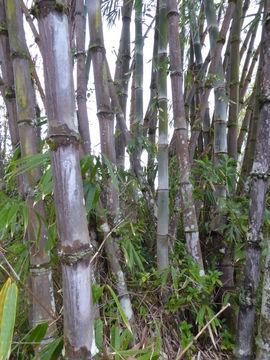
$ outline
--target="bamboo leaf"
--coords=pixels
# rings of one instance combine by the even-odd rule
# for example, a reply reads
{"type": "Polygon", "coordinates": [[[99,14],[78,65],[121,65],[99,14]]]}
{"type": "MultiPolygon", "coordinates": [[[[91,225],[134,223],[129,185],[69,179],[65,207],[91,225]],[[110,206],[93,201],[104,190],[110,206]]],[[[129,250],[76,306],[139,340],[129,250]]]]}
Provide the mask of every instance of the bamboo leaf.
{"type": "Polygon", "coordinates": [[[0,293],[0,327],[1,329],[2,317],[3,311],[5,299],[7,291],[11,283],[11,279],[9,278],[3,286],[0,293]]]}
{"type": "Polygon", "coordinates": [[[119,188],[117,179],[113,170],[112,164],[111,163],[105,154],[103,156],[106,164],[109,171],[110,176],[112,180],[114,186],[117,191],[119,191],[119,188]]]}
{"type": "Polygon", "coordinates": [[[40,343],[43,339],[46,334],[48,326],[48,324],[47,322],[43,322],[43,323],[38,324],[35,328],[30,331],[27,336],[24,340],[24,342],[33,343],[40,343]]]}
{"type": "MultiPolygon", "coordinates": [[[[116,354],[119,352],[120,348],[120,336],[119,329],[118,325],[114,325],[111,327],[110,334],[111,346],[112,352],[116,352],[116,354]]],[[[119,355],[115,355],[115,360],[119,360],[120,359],[119,355]]]]}
{"type": "Polygon", "coordinates": [[[41,350],[39,355],[41,360],[58,360],[62,350],[63,346],[63,338],[61,337],[56,339],[49,344],[47,345],[41,350]]]}
{"type": "Polygon", "coordinates": [[[18,291],[17,287],[14,283],[10,285],[7,290],[3,307],[2,316],[0,335],[0,359],[6,359],[12,340],[15,322],[16,311],[17,299],[17,295],[18,291]]]}
{"type": "Polygon", "coordinates": [[[28,205],[24,204],[22,209],[24,222],[24,235],[26,234],[28,223],[28,215],[27,206],[28,205]]]}
{"type": "Polygon", "coordinates": [[[7,218],[6,227],[8,227],[12,220],[16,215],[19,209],[19,205],[17,204],[13,204],[9,210],[7,218]]]}
{"type": "Polygon", "coordinates": [[[172,280],[175,292],[175,294],[177,298],[179,297],[178,290],[178,281],[176,272],[173,266],[171,269],[172,280]]]}
{"type": "Polygon", "coordinates": [[[108,285],[107,286],[111,294],[114,299],[121,316],[123,321],[127,328],[130,332],[131,334],[132,332],[129,322],[125,313],[115,293],[112,288],[108,285]]]}
{"type": "Polygon", "coordinates": [[[98,348],[100,350],[102,349],[103,339],[103,321],[102,323],[101,319],[96,319],[95,322],[95,341],[98,348]]]}
{"type": "Polygon", "coordinates": [[[121,332],[120,341],[120,345],[121,349],[126,350],[127,350],[130,342],[130,339],[131,335],[129,331],[127,330],[129,329],[124,329],[122,333],[121,332]]]}

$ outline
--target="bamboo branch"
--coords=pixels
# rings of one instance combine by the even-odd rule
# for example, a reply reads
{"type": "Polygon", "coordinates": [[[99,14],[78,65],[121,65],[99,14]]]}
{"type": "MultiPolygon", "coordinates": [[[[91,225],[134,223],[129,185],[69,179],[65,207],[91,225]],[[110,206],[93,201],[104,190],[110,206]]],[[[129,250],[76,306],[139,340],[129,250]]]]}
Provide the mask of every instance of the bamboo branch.
{"type": "Polygon", "coordinates": [[[180,356],[177,356],[176,360],[181,360],[183,357],[193,344],[202,334],[215,319],[229,307],[230,307],[231,304],[229,303],[227,303],[227,305],[221,308],[221,310],[210,319],[206,324],[200,331],[193,339],[184,349],[179,355],[180,356]]]}

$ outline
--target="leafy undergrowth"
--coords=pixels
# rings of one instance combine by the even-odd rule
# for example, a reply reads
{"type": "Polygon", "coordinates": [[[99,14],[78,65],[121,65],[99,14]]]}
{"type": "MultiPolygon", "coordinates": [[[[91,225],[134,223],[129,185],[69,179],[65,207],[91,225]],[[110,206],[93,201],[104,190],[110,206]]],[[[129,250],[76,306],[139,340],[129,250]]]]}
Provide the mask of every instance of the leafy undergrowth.
{"type": "MultiPolygon", "coordinates": [[[[130,325],[118,298],[116,282],[109,270],[104,251],[99,251],[94,264],[95,282],[92,286],[94,303],[96,308],[95,333],[95,340],[98,351],[94,359],[134,360],[177,359],[186,347],[190,345],[183,359],[229,359],[234,346],[233,337],[226,323],[224,314],[216,318],[213,318],[228,302],[234,300],[231,294],[222,291],[221,273],[218,266],[218,260],[211,246],[206,246],[213,251],[206,255],[206,275],[201,277],[200,270],[188,255],[185,249],[181,216],[177,235],[171,255],[169,268],[161,272],[156,271],[155,249],[156,229],[150,218],[145,201],[139,192],[137,184],[129,173],[118,174],[109,166],[105,169],[97,157],[88,157],[82,160],[81,166],[84,183],[85,200],[89,223],[92,230],[97,222],[95,207],[100,196],[104,191],[104,184],[108,170],[115,183],[120,182],[118,189],[121,193],[122,219],[113,234],[120,246],[120,262],[125,276],[135,318],[130,325]],[[194,338],[201,331],[199,339],[193,342],[194,338]],[[130,192],[139,195],[131,199],[130,192]],[[210,325],[203,329],[210,320],[210,325]]],[[[63,317],[60,261],[57,255],[57,231],[53,198],[53,185],[49,157],[46,153],[35,157],[24,165],[21,160],[7,171],[7,192],[0,192],[0,228],[2,245],[5,250],[4,255],[12,270],[4,262],[4,266],[12,275],[13,269],[20,278],[19,286],[18,309],[14,337],[11,352],[11,359],[34,359],[35,349],[44,337],[48,324],[44,323],[31,330],[28,321],[28,298],[27,279],[29,271],[29,243],[24,241],[28,220],[26,204],[14,191],[15,177],[25,171],[42,164],[44,170],[43,175],[36,189],[36,201],[43,199],[46,204],[47,219],[37,218],[47,226],[48,233],[47,250],[51,251],[55,298],[56,302],[58,337],[44,348],[39,356],[40,360],[63,359],[63,317]]],[[[233,202],[229,199],[223,208],[228,216],[226,226],[221,230],[230,241],[236,244],[236,253],[240,262],[242,248],[241,237],[245,229],[246,215],[240,216],[242,212],[242,202],[233,202]],[[238,219],[239,226],[234,226],[234,218],[238,219]]],[[[233,175],[221,169],[209,176],[210,165],[206,162],[198,164],[202,167],[196,175],[198,182],[203,181],[205,185],[205,195],[210,205],[216,201],[213,195],[212,185],[233,175]]],[[[211,236],[211,223],[207,224],[202,218],[201,225],[202,239],[205,247],[211,236]]],[[[96,241],[99,247],[103,240],[97,230],[96,241]]],[[[225,163],[224,170],[229,166],[225,163]]]]}

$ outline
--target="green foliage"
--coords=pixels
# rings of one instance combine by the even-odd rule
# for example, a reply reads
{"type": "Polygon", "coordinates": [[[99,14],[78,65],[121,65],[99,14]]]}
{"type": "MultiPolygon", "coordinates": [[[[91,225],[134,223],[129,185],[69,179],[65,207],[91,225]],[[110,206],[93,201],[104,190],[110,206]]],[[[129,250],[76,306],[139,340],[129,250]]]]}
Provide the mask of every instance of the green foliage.
{"type": "Polygon", "coordinates": [[[1,290],[0,295],[0,359],[4,360],[7,358],[9,350],[11,345],[15,323],[16,310],[18,289],[14,283],[11,283],[11,279],[9,278],[4,285],[1,290]]]}
{"type": "Polygon", "coordinates": [[[220,221],[221,225],[217,228],[213,228],[213,224],[204,223],[207,232],[218,231],[223,234],[225,239],[232,244],[241,245],[242,242],[247,232],[247,224],[248,216],[247,212],[248,208],[248,198],[236,196],[235,193],[235,182],[238,175],[234,160],[225,156],[219,159],[219,163],[215,166],[213,166],[212,162],[207,156],[202,160],[195,160],[195,165],[192,170],[194,189],[194,198],[202,202],[206,202],[212,209],[212,219],[216,217],[220,219],[226,218],[226,221],[220,221]],[[221,185],[224,185],[226,189],[226,198],[221,198],[217,196],[216,188],[221,185]]]}

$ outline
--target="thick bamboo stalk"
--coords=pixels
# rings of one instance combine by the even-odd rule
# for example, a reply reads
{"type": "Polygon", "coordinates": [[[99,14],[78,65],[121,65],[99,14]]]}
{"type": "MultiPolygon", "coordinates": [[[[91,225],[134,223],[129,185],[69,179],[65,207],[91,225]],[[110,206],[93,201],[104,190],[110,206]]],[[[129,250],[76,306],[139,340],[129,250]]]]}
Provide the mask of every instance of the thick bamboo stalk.
{"type": "Polygon", "coordinates": [[[261,306],[260,321],[258,335],[256,340],[257,346],[257,351],[256,360],[268,360],[270,357],[270,309],[269,305],[270,301],[270,240],[268,235],[266,239],[267,249],[267,254],[264,266],[264,276],[262,290],[262,301],[261,306]]]}
{"type": "Polygon", "coordinates": [[[266,196],[266,192],[268,183],[270,159],[270,149],[269,145],[270,133],[270,74],[269,70],[270,64],[270,0],[265,0],[264,5],[264,22],[262,35],[261,58],[261,81],[259,82],[260,106],[259,125],[258,136],[256,144],[255,157],[252,169],[250,175],[252,179],[250,197],[248,226],[246,262],[244,272],[244,283],[242,295],[240,298],[240,306],[237,331],[235,354],[237,359],[242,360],[253,358],[252,350],[253,334],[253,330],[255,318],[255,312],[256,298],[260,275],[261,244],[266,196]]]}
{"type": "Polygon", "coordinates": [[[170,65],[173,106],[174,125],[176,142],[176,148],[180,174],[179,177],[179,184],[181,188],[181,193],[183,208],[183,215],[184,229],[186,238],[186,242],[188,250],[191,255],[201,268],[202,274],[204,273],[203,268],[203,262],[200,245],[197,221],[196,217],[195,208],[192,196],[192,185],[190,181],[190,164],[188,146],[188,140],[187,125],[185,117],[184,101],[182,85],[183,84],[181,58],[179,33],[178,32],[178,13],[177,2],[174,0],[167,0],[168,24],[168,37],[169,43],[170,65]]]}
{"type": "MultiPolygon", "coordinates": [[[[37,168],[24,175],[24,195],[26,199],[28,207],[28,215],[29,219],[28,223],[27,236],[31,243],[30,254],[30,275],[32,291],[44,306],[42,307],[38,301],[34,298],[32,304],[32,327],[41,322],[47,321],[49,325],[47,333],[43,343],[51,340],[55,335],[57,325],[53,322],[55,310],[51,269],[49,265],[50,259],[50,253],[45,249],[47,238],[47,232],[43,223],[41,226],[40,237],[38,240],[37,238],[39,223],[35,213],[38,212],[43,218],[45,215],[44,205],[42,201],[34,204],[35,198],[33,192],[33,188],[41,175],[41,169],[37,168]]],[[[10,54],[12,61],[15,83],[19,133],[22,157],[37,154],[39,151],[39,139],[35,125],[36,121],[36,108],[35,93],[30,73],[30,61],[28,49],[26,43],[23,24],[23,17],[19,0],[5,1],[6,16],[10,47],[10,54]]]]}
{"type": "Polygon", "coordinates": [[[75,109],[75,95],[73,82],[68,19],[66,12],[68,8],[67,2],[62,1],[60,6],[56,1],[49,2],[41,0],[36,3],[42,53],[43,58],[48,120],[49,127],[48,132],[48,140],[51,150],[51,159],[53,176],[56,216],[60,246],[59,254],[62,264],[63,297],[64,313],[64,326],[65,358],[70,359],[90,359],[94,344],[93,331],[93,310],[91,288],[91,278],[90,259],[93,248],[89,239],[87,220],[83,197],[83,191],[80,164],[78,124],[75,109]]]}

